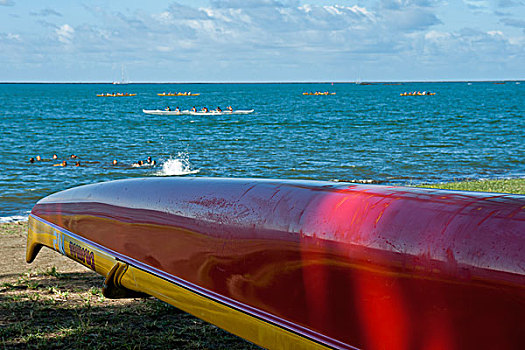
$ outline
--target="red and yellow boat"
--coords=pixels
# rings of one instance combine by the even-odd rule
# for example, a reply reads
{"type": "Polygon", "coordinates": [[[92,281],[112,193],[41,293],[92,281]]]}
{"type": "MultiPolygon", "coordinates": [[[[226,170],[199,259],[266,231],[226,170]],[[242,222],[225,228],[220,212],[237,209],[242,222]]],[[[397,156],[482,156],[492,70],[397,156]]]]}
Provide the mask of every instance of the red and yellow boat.
{"type": "Polygon", "coordinates": [[[32,262],[42,246],[51,247],[106,277],[104,294],[109,297],[151,295],[266,348],[411,349],[508,349],[525,347],[525,196],[306,181],[197,178],[156,178],[121,180],[78,187],[51,195],[39,201],[30,214],[26,261],[32,262]]]}

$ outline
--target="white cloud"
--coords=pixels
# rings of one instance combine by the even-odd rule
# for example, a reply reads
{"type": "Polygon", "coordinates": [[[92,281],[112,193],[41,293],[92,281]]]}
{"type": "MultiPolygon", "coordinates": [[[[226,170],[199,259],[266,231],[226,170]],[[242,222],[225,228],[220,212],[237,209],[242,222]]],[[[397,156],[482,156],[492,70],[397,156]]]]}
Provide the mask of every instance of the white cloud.
{"type": "Polygon", "coordinates": [[[485,0],[463,0],[467,7],[471,8],[472,9],[479,10],[488,9],[490,4],[489,5],[489,1],[485,0]]]}
{"type": "Polygon", "coordinates": [[[68,44],[72,41],[75,31],[70,25],[66,24],[65,24],[56,29],[55,31],[59,41],[65,44],[68,44]]]}
{"type": "Polygon", "coordinates": [[[7,37],[8,40],[20,41],[20,39],[21,39],[19,34],[7,33],[6,37],[7,37]]]}
{"type": "Polygon", "coordinates": [[[523,0],[499,0],[497,4],[497,6],[503,8],[507,8],[514,7],[523,6],[525,3],[523,0]]]}
{"type": "Polygon", "coordinates": [[[7,43],[8,42],[19,42],[21,41],[21,37],[19,34],[11,33],[1,33],[0,31],[0,42],[2,41],[7,43]]]}
{"type": "Polygon", "coordinates": [[[13,6],[14,4],[15,3],[11,0],[0,0],[0,6],[13,6]]]}
{"type": "Polygon", "coordinates": [[[53,16],[62,17],[62,14],[50,8],[45,8],[37,12],[31,12],[30,15],[35,16],[42,17],[46,17],[53,16]]]}
{"type": "MultiPolygon", "coordinates": [[[[523,58],[523,36],[518,28],[523,28],[523,21],[509,16],[495,18],[491,26],[479,25],[483,30],[464,29],[458,30],[447,27],[445,12],[438,10],[440,4],[446,4],[446,0],[379,0],[375,2],[354,2],[321,6],[298,1],[280,2],[269,0],[241,1],[210,1],[204,8],[174,3],[153,13],[138,9],[132,10],[103,7],[83,7],[86,15],[76,21],[61,9],[54,10],[68,20],[66,24],[59,26],[45,20],[50,18],[37,18],[41,32],[33,34],[22,32],[24,44],[18,43],[15,37],[0,36],[4,45],[26,57],[42,61],[36,54],[78,64],[110,66],[124,61],[129,67],[140,66],[143,77],[130,77],[134,80],[169,79],[196,80],[252,80],[309,79],[313,76],[322,77],[329,73],[338,79],[351,80],[355,78],[358,65],[363,78],[368,80],[367,71],[377,74],[377,79],[386,79],[390,76],[396,77],[406,70],[406,61],[422,67],[418,75],[438,68],[448,71],[456,70],[468,60],[471,73],[478,67],[490,67],[490,61],[503,56],[501,66],[520,67],[519,60],[523,58]],[[147,71],[159,71],[157,75],[148,75],[147,71]]],[[[479,9],[488,4],[484,1],[467,0],[471,6],[479,9]]],[[[475,26],[474,12],[479,16],[479,11],[465,11],[471,26],[475,26]]],[[[49,10],[38,12],[39,16],[59,16],[49,10]]],[[[522,0],[499,0],[506,6],[522,0]]],[[[419,72],[415,69],[407,73],[419,72]]]]}
{"type": "Polygon", "coordinates": [[[500,20],[500,22],[508,26],[516,27],[525,30],[525,20],[521,19],[505,18],[504,18],[500,20]]]}

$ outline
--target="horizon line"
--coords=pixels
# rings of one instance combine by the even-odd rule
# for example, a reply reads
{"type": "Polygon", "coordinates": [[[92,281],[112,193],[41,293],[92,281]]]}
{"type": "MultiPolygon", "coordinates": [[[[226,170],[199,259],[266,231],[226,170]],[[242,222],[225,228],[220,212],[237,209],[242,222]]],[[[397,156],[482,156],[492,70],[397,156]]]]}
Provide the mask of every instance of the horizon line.
{"type": "Polygon", "coordinates": [[[132,81],[122,84],[115,84],[111,81],[0,81],[0,84],[98,84],[121,85],[144,84],[355,84],[359,85],[368,84],[401,83],[440,83],[485,82],[520,82],[525,81],[525,79],[491,79],[469,80],[452,80],[378,80],[356,81],[228,81],[221,82],[213,81],[192,81],[182,82],[160,81],[132,81]]]}

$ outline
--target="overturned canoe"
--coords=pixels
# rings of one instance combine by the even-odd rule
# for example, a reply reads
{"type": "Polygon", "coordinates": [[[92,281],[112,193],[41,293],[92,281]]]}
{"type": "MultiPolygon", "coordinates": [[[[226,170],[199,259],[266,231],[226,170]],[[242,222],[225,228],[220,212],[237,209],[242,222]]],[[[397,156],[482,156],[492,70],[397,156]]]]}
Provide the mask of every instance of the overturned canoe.
{"type": "Polygon", "coordinates": [[[316,347],[386,349],[431,348],[523,348],[525,342],[525,196],[305,181],[202,178],[147,178],[115,181],[78,187],[51,195],[39,201],[31,211],[26,261],[33,261],[41,246],[51,247],[106,277],[105,296],[121,297],[149,294],[266,348],[312,348],[316,347]]]}

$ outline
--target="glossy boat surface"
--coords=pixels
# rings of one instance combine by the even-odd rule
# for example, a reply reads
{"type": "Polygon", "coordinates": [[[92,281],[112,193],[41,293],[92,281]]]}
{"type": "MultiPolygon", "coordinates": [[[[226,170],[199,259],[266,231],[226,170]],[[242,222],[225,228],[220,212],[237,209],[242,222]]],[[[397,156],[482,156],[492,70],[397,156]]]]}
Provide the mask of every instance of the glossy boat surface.
{"type": "Polygon", "coordinates": [[[31,213],[26,260],[33,261],[41,245],[50,247],[84,264],[106,277],[108,296],[137,292],[153,295],[262,346],[270,348],[307,348],[318,347],[384,349],[407,349],[524,348],[525,341],[525,196],[309,181],[197,178],[154,178],[121,180],[78,187],[51,195],[38,202],[31,213]]]}

